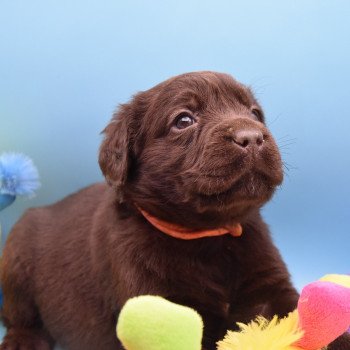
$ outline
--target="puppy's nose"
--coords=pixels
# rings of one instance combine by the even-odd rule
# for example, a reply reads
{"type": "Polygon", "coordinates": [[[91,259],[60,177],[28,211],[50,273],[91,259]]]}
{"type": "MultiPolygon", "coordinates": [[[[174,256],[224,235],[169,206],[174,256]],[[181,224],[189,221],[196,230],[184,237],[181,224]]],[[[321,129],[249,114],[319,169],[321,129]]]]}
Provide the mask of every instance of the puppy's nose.
{"type": "Polygon", "coordinates": [[[264,141],[264,137],[261,131],[257,129],[245,128],[247,129],[241,129],[233,132],[232,137],[233,142],[243,148],[251,147],[260,146],[262,145],[264,141]]]}

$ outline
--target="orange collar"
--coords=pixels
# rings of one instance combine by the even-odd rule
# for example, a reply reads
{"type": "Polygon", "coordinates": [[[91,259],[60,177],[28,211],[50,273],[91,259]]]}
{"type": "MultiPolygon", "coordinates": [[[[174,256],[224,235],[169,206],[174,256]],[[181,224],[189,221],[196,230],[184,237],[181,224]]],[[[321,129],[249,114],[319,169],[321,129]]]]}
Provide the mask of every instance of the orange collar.
{"type": "Polygon", "coordinates": [[[196,230],[191,230],[187,228],[171,223],[162,220],[151,215],[143,210],[138,208],[142,215],[155,227],[159,230],[166,234],[175,238],[186,240],[198,239],[198,238],[218,236],[228,234],[230,234],[235,237],[238,237],[242,235],[242,227],[239,223],[228,227],[221,228],[210,230],[202,230],[204,231],[196,230]]]}

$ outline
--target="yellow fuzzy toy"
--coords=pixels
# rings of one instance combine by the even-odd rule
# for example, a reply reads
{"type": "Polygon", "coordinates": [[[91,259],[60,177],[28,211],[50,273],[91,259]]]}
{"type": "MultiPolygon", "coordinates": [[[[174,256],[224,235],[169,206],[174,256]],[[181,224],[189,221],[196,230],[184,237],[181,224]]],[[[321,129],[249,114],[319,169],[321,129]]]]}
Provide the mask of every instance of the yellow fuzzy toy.
{"type": "Polygon", "coordinates": [[[259,317],[254,321],[246,325],[238,322],[241,331],[237,332],[228,331],[223,341],[218,342],[218,350],[251,350],[255,349],[264,350],[300,350],[300,348],[292,345],[302,338],[304,332],[299,329],[298,313],[296,310],[283,319],[279,319],[276,315],[270,322],[263,317],[259,317]]]}

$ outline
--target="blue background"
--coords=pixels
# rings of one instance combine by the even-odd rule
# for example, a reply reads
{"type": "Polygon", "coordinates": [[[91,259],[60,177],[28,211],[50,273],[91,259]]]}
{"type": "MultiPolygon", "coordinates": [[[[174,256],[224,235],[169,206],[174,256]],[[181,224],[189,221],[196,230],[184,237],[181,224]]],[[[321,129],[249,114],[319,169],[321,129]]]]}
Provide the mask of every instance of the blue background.
{"type": "Polygon", "coordinates": [[[263,211],[298,288],[328,272],[349,273],[350,223],[350,159],[350,114],[349,110],[350,92],[350,2],[346,0],[242,1],[114,1],[110,0],[100,1],[35,1],[1,0],[0,8],[0,151],[22,151],[33,159],[41,175],[42,186],[34,200],[19,199],[10,207],[1,212],[0,219],[5,234],[26,208],[51,203],[67,194],[102,178],[97,163],[97,154],[101,137],[99,133],[107,123],[115,107],[139,90],[147,89],[170,76],[192,70],[212,70],[228,72],[254,89],[265,110],[268,123],[278,141],[287,168],[285,182],[273,200],[263,211]]]}

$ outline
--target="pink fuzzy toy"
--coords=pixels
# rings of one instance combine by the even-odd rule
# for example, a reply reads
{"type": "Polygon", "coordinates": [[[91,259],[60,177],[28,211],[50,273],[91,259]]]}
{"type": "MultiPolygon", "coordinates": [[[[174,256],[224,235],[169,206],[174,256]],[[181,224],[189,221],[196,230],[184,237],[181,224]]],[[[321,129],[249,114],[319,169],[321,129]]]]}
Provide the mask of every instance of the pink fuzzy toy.
{"type": "Polygon", "coordinates": [[[295,345],[307,350],[314,350],[319,349],[328,344],[348,330],[350,323],[350,276],[340,275],[327,275],[319,281],[307,285],[302,291],[298,304],[299,322],[300,328],[304,331],[304,335],[300,341],[295,345]]]}

